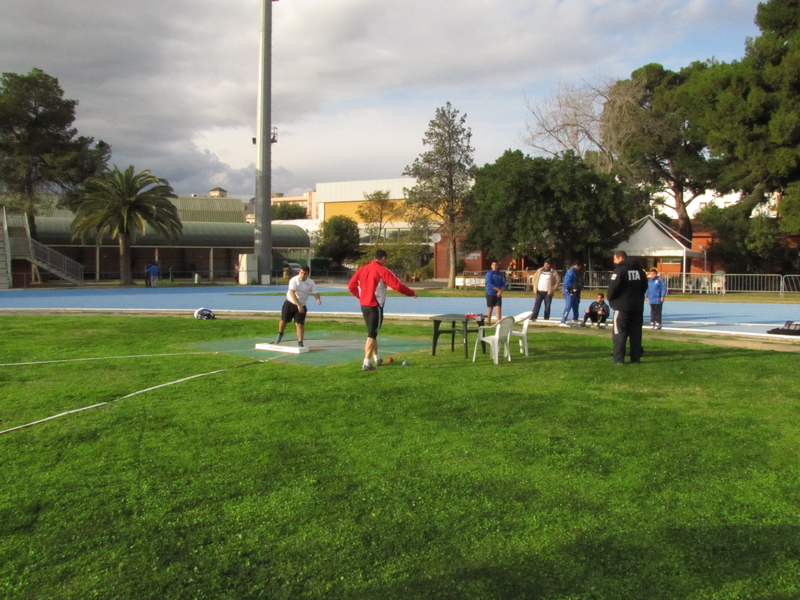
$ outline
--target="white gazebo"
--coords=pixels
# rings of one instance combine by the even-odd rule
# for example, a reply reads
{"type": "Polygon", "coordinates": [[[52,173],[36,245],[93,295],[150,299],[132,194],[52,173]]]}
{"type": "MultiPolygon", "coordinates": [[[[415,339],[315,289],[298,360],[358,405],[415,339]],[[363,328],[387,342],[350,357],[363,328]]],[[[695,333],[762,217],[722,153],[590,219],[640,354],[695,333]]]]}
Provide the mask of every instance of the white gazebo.
{"type": "Polygon", "coordinates": [[[648,215],[633,224],[635,231],[627,241],[620,244],[615,250],[624,251],[631,256],[638,256],[664,258],[682,258],[681,283],[682,290],[686,291],[686,281],[687,259],[704,258],[704,271],[707,271],[707,257],[705,249],[680,234],[652,216],[648,215]]]}

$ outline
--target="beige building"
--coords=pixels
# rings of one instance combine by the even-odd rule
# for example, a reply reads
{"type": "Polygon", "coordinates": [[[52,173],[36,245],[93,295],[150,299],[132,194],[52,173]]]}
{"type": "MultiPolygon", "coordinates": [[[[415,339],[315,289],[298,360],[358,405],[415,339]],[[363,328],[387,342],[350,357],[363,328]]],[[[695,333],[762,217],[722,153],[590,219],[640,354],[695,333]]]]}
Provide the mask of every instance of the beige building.
{"type": "Polygon", "coordinates": [[[403,201],[405,197],[402,189],[413,187],[416,183],[415,178],[397,178],[395,179],[388,179],[342,182],[324,183],[319,183],[316,190],[317,218],[324,220],[334,216],[347,216],[360,223],[357,211],[365,201],[363,196],[379,191],[389,191],[391,200],[403,201]]]}
{"type": "MultiPolygon", "coordinates": [[[[309,219],[316,219],[316,191],[313,190],[298,196],[286,196],[282,193],[273,193],[271,200],[272,206],[284,204],[289,204],[301,206],[305,208],[309,219]]],[[[255,198],[245,204],[245,217],[248,223],[255,223],[255,198]]]]}
{"type": "MultiPolygon", "coordinates": [[[[280,193],[274,193],[270,201],[273,206],[281,204],[293,204],[305,207],[307,212],[308,218],[323,221],[333,216],[347,216],[360,223],[357,211],[364,202],[364,195],[380,191],[389,191],[391,200],[403,201],[405,197],[402,189],[413,187],[416,183],[415,178],[398,178],[394,179],[386,179],[342,182],[318,183],[316,189],[297,196],[286,196],[280,193]]],[[[253,222],[255,217],[255,205],[254,199],[245,204],[245,212],[248,222],[253,222]]],[[[224,189],[220,192],[226,193],[224,189]]]]}

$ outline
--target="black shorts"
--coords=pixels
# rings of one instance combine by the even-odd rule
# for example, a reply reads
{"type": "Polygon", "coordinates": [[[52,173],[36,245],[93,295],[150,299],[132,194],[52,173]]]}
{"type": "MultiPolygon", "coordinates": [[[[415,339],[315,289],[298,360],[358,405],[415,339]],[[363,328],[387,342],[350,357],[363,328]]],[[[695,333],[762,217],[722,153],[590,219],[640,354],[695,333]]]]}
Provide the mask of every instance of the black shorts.
{"type": "Polygon", "coordinates": [[[295,323],[299,325],[303,325],[305,321],[307,311],[305,307],[301,309],[295,304],[286,299],[283,305],[281,313],[281,320],[285,323],[290,323],[293,319],[295,323]]]}
{"type": "Polygon", "coordinates": [[[501,296],[486,294],[486,304],[488,308],[502,307],[502,298],[501,296]]]}
{"type": "Polygon", "coordinates": [[[362,306],[361,309],[368,331],[368,338],[376,339],[382,324],[383,316],[383,308],[380,306],[362,306]]]}

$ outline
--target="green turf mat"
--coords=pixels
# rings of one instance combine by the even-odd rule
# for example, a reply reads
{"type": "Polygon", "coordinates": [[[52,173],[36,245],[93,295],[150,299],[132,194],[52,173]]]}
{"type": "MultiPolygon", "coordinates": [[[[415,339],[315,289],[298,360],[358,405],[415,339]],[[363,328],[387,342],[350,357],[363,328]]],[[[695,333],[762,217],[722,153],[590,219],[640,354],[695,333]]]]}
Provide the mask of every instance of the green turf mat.
{"type": "MultiPolygon", "coordinates": [[[[311,351],[301,354],[297,354],[267,351],[254,349],[257,343],[273,343],[276,336],[266,336],[242,338],[215,342],[190,344],[191,348],[263,359],[314,366],[321,366],[351,362],[360,363],[363,358],[365,336],[351,332],[335,331],[316,331],[305,336],[305,346],[311,351]]],[[[397,355],[430,347],[430,340],[379,336],[378,340],[381,356],[397,355]]],[[[288,331],[281,344],[288,347],[296,347],[296,336],[288,331]]]]}

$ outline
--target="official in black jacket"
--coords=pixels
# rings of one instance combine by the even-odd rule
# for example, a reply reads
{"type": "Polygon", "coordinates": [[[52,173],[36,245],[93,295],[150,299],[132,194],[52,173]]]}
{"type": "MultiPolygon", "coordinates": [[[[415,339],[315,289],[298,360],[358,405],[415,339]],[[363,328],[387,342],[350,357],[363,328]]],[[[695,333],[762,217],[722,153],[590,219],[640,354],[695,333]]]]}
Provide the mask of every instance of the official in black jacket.
{"type": "Polygon", "coordinates": [[[610,306],[614,309],[613,324],[613,363],[624,364],[627,340],[630,339],[630,363],[639,363],[643,352],[641,343],[642,335],[644,300],[648,285],[646,274],[635,259],[629,258],[624,251],[616,251],[613,260],[616,266],[609,285],[607,295],[610,306]]]}

